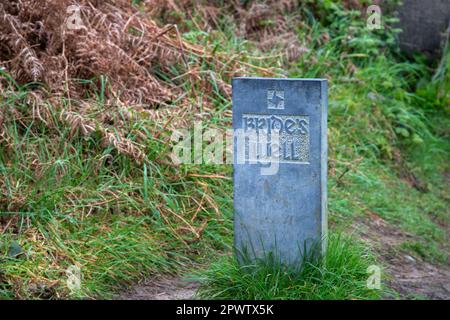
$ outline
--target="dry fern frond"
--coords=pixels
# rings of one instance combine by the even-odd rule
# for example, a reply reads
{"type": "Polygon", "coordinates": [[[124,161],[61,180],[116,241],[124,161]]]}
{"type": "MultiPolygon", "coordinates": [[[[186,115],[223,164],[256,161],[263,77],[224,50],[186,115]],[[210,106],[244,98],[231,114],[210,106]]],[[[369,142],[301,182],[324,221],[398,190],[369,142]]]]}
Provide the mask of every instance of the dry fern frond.
{"type": "Polygon", "coordinates": [[[154,66],[163,69],[182,62],[180,45],[174,30],[166,33],[151,20],[144,16],[126,0],[110,0],[92,3],[86,0],[73,1],[65,0],[24,0],[0,5],[0,26],[1,30],[0,63],[8,70],[19,83],[26,83],[30,81],[40,81],[47,84],[52,94],[63,94],[70,88],[70,98],[82,97],[87,88],[73,79],[90,79],[105,76],[110,79],[108,90],[122,95],[122,99],[131,104],[139,104],[151,106],[161,104],[174,98],[178,93],[177,88],[156,78],[150,71],[154,66]],[[67,24],[71,14],[68,8],[76,4],[82,26],[78,29],[68,28],[67,24]]]}
{"type": "MultiPolygon", "coordinates": [[[[55,127],[55,120],[49,107],[56,109],[62,116],[60,120],[68,126],[72,134],[90,135],[95,131],[100,132],[106,144],[140,162],[145,158],[143,150],[137,143],[125,138],[129,133],[125,124],[117,117],[108,117],[106,112],[91,115],[83,102],[100,96],[104,108],[111,106],[107,113],[117,112],[124,106],[145,111],[150,118],[163,123],[162,129],[166,129],[170,119],[170,126],[186,125],[195,117],[207,117],[214,104],[210,96],[216,88],[224,97],[231,98],[231,89],[228,82],[233,75],[248,74],[249,64],[244,62],[240,65],[235,58],[224,57],[219,53],[210,54],[207,48],[183,41],[177,26],[171,24],[161,27],[146,13],[142,12],[127,0],[13,0],[0,3],[0,68],[13,77],[19,86],[35,81],[43,84],[30,86],[30,101],[26,103],[29,108],[22,116],[28,120],[38,120],[49,127],[55,127]],[[213,66],[218,73],[203,77],[202,67],[206,63],[213,66]],[[203,94],[201,101],[196,95],[195,87],[201,87],[203,94]],[[181,89],[184,83],[190,84],[191,92],[181,89]],[[81,22],[77,29],[74,22],[81,22]],[[200,106],[204,113],[199,114],[200,106]]],[[[217,22],[219,10],[218,2],[166,1],[151,0],[145,2],[149,11],[169,10],[190,12],[191,7],[205,17],[205,25],[217,22]],[[157,7],[150,7],[153,2],[157,7]]],[[[257,29],[257,11],[249,20],[250,30],[257,29]]],[[[0,89],[9,85],[0,76],[0,89]]],[[[233,11],[237,5],[231,2],[226,6],[233,11]]],[[[269,70],[258,67],[261,73],[269,70]]],[[[132,136],[142,136],[138,133],[132,136]]]]}

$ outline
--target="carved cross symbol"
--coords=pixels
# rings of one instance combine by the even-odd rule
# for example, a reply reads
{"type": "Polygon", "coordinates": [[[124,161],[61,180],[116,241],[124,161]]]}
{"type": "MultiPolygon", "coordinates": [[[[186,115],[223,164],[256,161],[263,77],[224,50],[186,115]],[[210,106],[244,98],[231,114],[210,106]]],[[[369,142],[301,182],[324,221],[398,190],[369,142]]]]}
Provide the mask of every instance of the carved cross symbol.
{"type": "Polygon", "coordinates": [[[267,97],[268,109],[277,109],[281,110],[284,109],[284,92],[283,90],[279,90],[269,89],[267,92],[267,97]]]}

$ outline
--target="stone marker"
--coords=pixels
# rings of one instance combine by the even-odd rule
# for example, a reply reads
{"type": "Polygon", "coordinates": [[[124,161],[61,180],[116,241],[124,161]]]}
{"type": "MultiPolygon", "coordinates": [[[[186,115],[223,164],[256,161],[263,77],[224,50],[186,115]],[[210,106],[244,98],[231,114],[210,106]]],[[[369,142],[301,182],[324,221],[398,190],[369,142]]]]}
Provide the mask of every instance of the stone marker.
{"type": "Polygon", "coordinates": [[[266,257],[271,254],[284,265],[297,266],[305,253],[305,247],[308,253],[324,252],[327,226],[326,202],[327,198],[327,80],[320,79],[233,78],[233,85],[234,173],[234,220],[235,246],[240,262],[246,257],[252,260],[266,257]]]}

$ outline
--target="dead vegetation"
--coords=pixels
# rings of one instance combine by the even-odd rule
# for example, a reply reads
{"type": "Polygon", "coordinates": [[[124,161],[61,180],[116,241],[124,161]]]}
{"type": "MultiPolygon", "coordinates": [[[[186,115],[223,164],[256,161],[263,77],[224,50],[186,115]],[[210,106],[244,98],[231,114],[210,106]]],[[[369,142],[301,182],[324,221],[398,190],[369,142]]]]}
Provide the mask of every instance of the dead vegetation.
{"type": "Polygon", "coordinates": [[[278,1],[274,0],[262,1],[229,1],[224,3],[221,1],[195,1],[189,0],[175,1],[149,0],[149,7],[153,8],[152,11],[157,16],[162,17],[164,22],[176,23],[183,27],[183,17],[186,16],[190,18],[199,17],[198,22],[203,30],[216,30],[225,12],[227,17],[232,17],[236,26],[236,35],[253,42],[264,52],[281,51],[286,61],[294,61],[309,50],[306,45],[299,40],[296,30],[293,26],[298,26],[302,28],[309,28],[309,26],[301,21],[299,14],[299,1],[293,0],[284,0],[278,1]]]}
{"type": "MultiPolygon", "coordinates": [[[[148,162],[152,138],[160,144],[167,142],[165,132],[177,127],[187,127],[192,119],[208,118],[215,107],[214,99],[230,99],[231,91],[230,81],[233,76],[248,75],[256,68],[259,74],[274,75],[272,71],[240,60],[238,55],[230,57],[220,52],[211,52],[207,46],[194,45],[182,39],[177,26],[172,23],[156,23],[150,2],[142,2],[143,7],[136,7],[126,0],[13,0],[0,3],[0,146],[3,150],[2,159],[4,167],[12,167],[18,153],[22,155],[23,169],[29,170],[35,181],[39,181],[51,165],[38,156],[42,145],[16,139],[16,128],[22,135],[26,131],[37,137],[41,136],[48,141],[58,141],[53,145],[45,146],[49,154],[58,154],[63,130],[67,130],[76,141],[96,140],[101,147],[114,149],[107,157],[112,159],[116,154],[124,155],[140,165],[148,162]]],[[[200,238],[209,220],[201,218],[203,213],[212,210],[216,216],[220,215],[217,203],[207,194],[211,192],[205,184],[203,193],[191,195],[192,199],[183,204],[184,211],[193,218],[187,219],[163,206],[157,208],[161,213],[161,218],[186,247],[200,238]]],[[[0,206],[4,211],[13,212],[26,211],[34,185],[8,190],[6,181],[1,181],[0,206]]],[[[118,198],[127,196],[118,191],[98,195],[102,200],[93,200],[81,209],[81,215],[90,215],[99,206],[108,208],[111,203],[120,202],[118,198]]],[[[16,233],[17,217],[7,215],[0,218],[0,233],[4,234],[7,230],[16,233]]],[[[65,202],[60,204],[63,212],[69,211],[86,195],[68,194],[65,202]]],[[[167,164],[165,155],[152,156],[152,161],[167,164]]],[[[181,171],[167,178],[173,182],[184,178],[181,171]]],[[[56,179],[65,174],[61,166],[55,173],[56,179]]],[[[8,183],[20,185],[12,175],[8,183]]],[[[85,159],[92,158],[91,150],[86,150],[85,159]]],[[[101,160],[99,166],[113,160],[101,160]]],[[[223,114],[231,115],[226,109],[223,114]]]]}
{"type": "MultiPolygon", "coordinates": [[[[186,114],[197,113],[200,104],[206,113],[213,106],[209,97],[214,89],[228,99],[231,93],[229,81],[232,76],[245,74],[250,64],[241,65],[237,60],[228,61],[219,54],[211,54],[207,48],[185,42],[181,37],[177,26],[173,24],[158,26],[148,13],[144,12],[125,0],[92,1],[86,0],[14,0],[0,3],[0,87],[3,97],[9,97],[22,86],[27,86],[27,96],[22,100],[28,107],[21,111],[11,106],[2,110],[0,122],[14,120],[28,121],[38,119],[50,128],[55,120],[49,108],[49,103],[58,111],[60,120],[70,126],[72,134],[90,135],[94,131],[100,133],[104,143],[140,162],[145,158],[144,152],[137,142],[126,139],[126,132],[122,129],[127,119],[116,116],[126,114],[129,119],[137,113],[144,112],[156,122],[165,121],[161,125],[167,126],[167,117],[180,119],[170,124],[175,126],[186,119],[186,114]],[[199,104],[194,87],[200,88],[204,96],[199,104]],[[201,70],[201,65],[209,65],[208,73],[201,70]],[[101,99],[102,106],[95,106],[93,101],[101,99]],[[191,88],[192,92],[185,92],[185,88],[191,88]]],[[[10,147],[14,147],[3,130],[0,139],[10,147]]],[[[148,0],[142,8],[150,10],[153,2],[148,0]]]]}
{"type": "MultiPolygon", "coordinates": [[[[13,0],[0,2],[0,146],[4,152],[2,160],[6,167],[12,166],[15,154],[24,153],[22,160],[37,182],[49,167],[38,155],[40,146],[16,139],[15,128],[22,133],[29,131],[31,135],[61,142],[61,130],[68,130],[71,138],[90,137],[102,147],[114,149],[111,158],[118,153],[124,155],[139,164],[150,162],[148,155],[151,147],[149,140],[153,139],[164,143],[166,129],[185,126],[193,119],[208,118],[215,105],[214,99],[230,99],[231,91],[230,81],[233,76],[247,75],[257,70],[258,74],[275,75],[272,71],[240,60],[239,54],[230,57],[221,52],[211,52],[207,46],[194,45],[182,39],[176,24],[155,22],[154,17],[162,13],[153,9],[169,8],[151,1],[142,1],[140,7],[134,6],[127,0],[13,0]]],[[[10,193],[3,180],[1,184],[0,207],[13,213],[24,209],[33,186],[10,193]]],[[[176,221],[181,220],[185,230],[173,230],[174,234],[192,233],[195,241],[199,239],[206,224],[203,220],[197,228],[175,214],[167,213],[168,217],[174,216],[176,221]]],[[[201,207],[204,212],[210,207],[218,214],[217,204],[207,196],[203,196],[193,207],[194,222],[201,207]]],[[[1,217],[0,226],[6,226],[3,232],[17,223],[9,217],[1,217]]],[[[165,155],[159,155],[152,161],[167,164],[165,155]]],[[[60,151],[54,144],[48,152],[56,154],[60,151]]],[[[59,168],[55,173],[56,177],[64,175],[64,169],[59,168]]],[[[182,179],[177,173],[171,180],[182,179]]],[[[170,225],[170,219],[162,215],[163,219],[170,225]]],[[[230,117],[230,111],[224,110],[223,114],[230,117]]],[[[204,10],[215,10],[203,5],[204,10]]],[[[13,176],[10,183],[17,184],[13,176]]]]}
{"type": "Polygon", "coordinates": [[[88,1],[75,2],[76,7],[71,7],[75,3],[67,0],[59,1],[52,0],[46,1],[27,0],[29,1],[11,1],[0,6],[0,23],[3,31],[1,35],[1,59],[5,69],[21,84],[33,81],[45,83],[48,89],[54,94],[67,94],[78,98],[83,97],[83,92],[86,88],[74,79],[90,79],[103,75],[110,79],[108,95],[120,97],[131,104],[148,104],[169,101],[176,93],[176,88],[158,80],[149,70],[156,65],[166,68],[180,59],[180,45],[177,40],[170,37],[152,21],[143,17],[129,5],[128,1],[99,1],[94,5],[88,1]]]}

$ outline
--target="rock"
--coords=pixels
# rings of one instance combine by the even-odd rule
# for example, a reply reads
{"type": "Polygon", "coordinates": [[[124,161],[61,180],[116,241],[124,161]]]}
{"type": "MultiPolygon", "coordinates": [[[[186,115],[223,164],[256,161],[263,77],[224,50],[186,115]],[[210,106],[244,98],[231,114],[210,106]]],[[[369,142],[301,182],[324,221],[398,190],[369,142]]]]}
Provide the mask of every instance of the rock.
{"type": "Polygon", "coordinates": [[[8,257],[13,258],[18,258],[24,254],[24,251],[22,247],[15,241],[11,243],[8,250],[8,257]]]}

